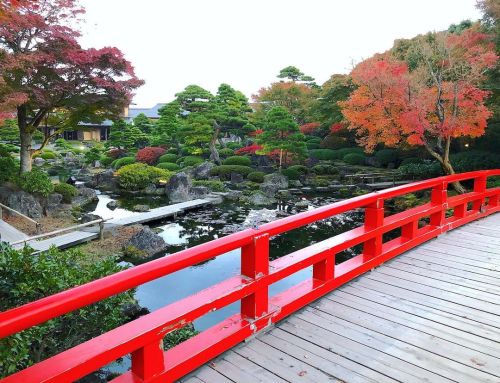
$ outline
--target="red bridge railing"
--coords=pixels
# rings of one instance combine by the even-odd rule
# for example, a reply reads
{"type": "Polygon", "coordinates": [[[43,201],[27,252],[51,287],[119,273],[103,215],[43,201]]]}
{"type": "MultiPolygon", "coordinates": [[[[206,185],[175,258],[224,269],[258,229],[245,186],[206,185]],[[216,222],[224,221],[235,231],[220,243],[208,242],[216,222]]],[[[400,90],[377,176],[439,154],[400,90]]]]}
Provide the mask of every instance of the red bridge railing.
{"type": "Polygon", "coordinates": [[[389,259],[447,231],[474,220],[499,211],[500,188],[487,188],[487,177],[500,176],[500,169],[459,174],[427,180],[364,195],[335,203],[266,224],[257,229],[248,229],[115,274],[4,312],[0,314],[0,338],[5,337],[150,281],[241,247],[241,275],[235,276],[200,292],[171,304],[1,380],[1,383],[68,382],[84,376],[125,355],[131,354],[132,364],[131,370],[114,379],[113,383],[172,382],[262,329],[283,318],[332,290],[389,259]],[[269,241],[273,236],[346,212],[362,208],[366,211],[364,225],[269,262],[269,241]],[[226,306],[241,300],[241,312],[167,351],[163,351],[161,344],[165,335],[208,313],[226,306]],[[385,216],[384,201],[410,193],[427,189],[431,190],[431,201],[403,212],[385,216]],[[268,286],[310,266],[313,270],[311,278],[269,298],[268,286]],[[447,191],[449,183],[473,179],[474,189],[466,194],[449,197],[447,191]],[[362,253],[342,263],[335,265],[335,257],[337,253],[360,244],[364,247],[362,253]],[[396,229],[402,230],[398,238],[383,242],[383,234],[396,229]],[[419,221],[426,218],[428,223],[419,228],[419,221]]]}

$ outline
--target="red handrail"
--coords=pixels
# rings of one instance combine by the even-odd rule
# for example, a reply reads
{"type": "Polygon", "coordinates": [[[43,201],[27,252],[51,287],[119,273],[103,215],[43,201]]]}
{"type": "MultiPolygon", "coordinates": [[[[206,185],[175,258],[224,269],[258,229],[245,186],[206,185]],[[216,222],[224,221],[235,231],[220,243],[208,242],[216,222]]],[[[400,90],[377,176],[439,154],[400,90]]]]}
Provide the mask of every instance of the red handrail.
{"type": "Polygon", "coordinates": [[[80,378],[127,354],[132,354],[132,369],[112,381],[116,383],[172,382],[245,339],[339,286],[393,257],[449,230],[484,216],[500,211],[500,188],[486,188],[487,177],[500,176],[500,169],[459,174],[412,183],[352,198],[265,224],[257,229],[248,229],[132,268],[4,312],[0,313],[0,337],[5,337],[150,281],[241,247],[241,275],[224,281],[189,297],[180,300],[3,379],[0,383],[67,382],[80,378]],[[342,213],[364,207],[365,213],[364,225],[269,262],[269,239],[276,235],[342,213]],[[241,312],[166,352],[161,349],[161,341],[165,335],[210,312],[226,306],[241,300],[241,312]],[[432,189],[430,202],[391,216],[384,216],[384,200],[425,189],[432,189]],[[270,285],[310,266],[314,267],[311,278],[270,298],[267,290],[270,285]],[[474,191],[448,198],[447,189],[450,182],[474,180],[474,191]],[[363,244],[363,253],[335,266],[335,254],[358,244],[363,244]],[[401,227],[401,236],[384,243],[382,234],[401,227]],[[419,219],[430,217],[430,224],[419,228],[419,219]],[[445,216],[448,209],[454,211],[450,217],[445,216]]]}

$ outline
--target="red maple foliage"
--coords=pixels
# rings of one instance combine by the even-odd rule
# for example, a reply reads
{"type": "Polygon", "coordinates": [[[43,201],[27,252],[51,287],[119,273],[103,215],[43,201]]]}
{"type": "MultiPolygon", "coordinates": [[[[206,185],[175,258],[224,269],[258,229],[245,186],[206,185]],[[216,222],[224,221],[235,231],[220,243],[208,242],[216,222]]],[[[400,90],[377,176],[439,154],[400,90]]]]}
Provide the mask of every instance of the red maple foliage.
{"type": "Polygon", "coordinates": [[[260,145],[256,144],[254,144],[247,146],[236,150],[234,153],[237,155],[251,154],[255,154],[258,151],[263,149],[264,148],[260,145]]]}
{"type": "Polygon", "coordinates": [[[462,136],[477,137],[484,134],[487,119],[492,115],[484,103],[489,92],[479,88],[481,82],[487,69],[494,67],[497,61],[492,37],[481,32],[476,28],[470,28],[459,34],[436,33],[434,40],[422,40],[416,46],[423,58],[422,63],[411,71],[406,62],[397,59],[389,53],[375,56],[358,64],[350,74],[357,88],[347,101],[339,103],[343,109],[342,113],[350,124],[350,128],[356,131],[360,143],[368,150],[373,150],[378,143],[383,143],[387,146],[395,146],[400,144],[423,145],[431,155],[439,161],[447,174],[453,174],[453,169],[449,161],[450,139],[462,136]]]}
{"type": "Polygon", "coordinates": [[[142,162],[148,164],[148,165],[152,165],[156,164],[160,156],[161,156],[166,153],[166,149],[159,147],[147,147],[140,149],[136,154],[136,159],[138,162],[142,162]]]}
{"type": "Polygon", "coordinates": [[[315,132],[319,128],[321,124],[318,122],[309,122],[311,123],[306,123],[301,125],[299,128],[302,134],[311,134],[315,132]]]}
{"type": "Polygon", "coordinates": [[[330,130],[331,133],[338,133],[347,127],[344,124],[340,123],[335,123],[331,125],[330,130]]]}
{"type": "Polygon", "coordinates": [[[257,129],[253,131],[252,131],[247,135],[254,137],[255,137],[263,133],[263,130],[261,129],[257,129]]]}
{"type": "MultiPolygon", "coordinates": [[[[80,32],[70,26],[77,24],[79,16],[84,12],[76,0],[46,0],[42,2],[31,0],[21,0],[14,6],[4,0],[2,4],[3,18],[0,24],[0,68],[0,112],[16,111],[20,130],[21,152],[21,171],[31,170],[31,156],[42,148],[31,150],[31,137],[42,121],[49,116],[57,116],[57,122],[54,126],[56,135],[67,127],[73,126],[79,122],[98,122],[108,118],[116,118],[130,102],[133,90],[144,83],[136,77],[132,66],[117,48],[110,47],[83,49],[76,39],[80,36],[80,32]]],[[[41,147],[47,143],[51,136],[47,136],[41,147]]]]}

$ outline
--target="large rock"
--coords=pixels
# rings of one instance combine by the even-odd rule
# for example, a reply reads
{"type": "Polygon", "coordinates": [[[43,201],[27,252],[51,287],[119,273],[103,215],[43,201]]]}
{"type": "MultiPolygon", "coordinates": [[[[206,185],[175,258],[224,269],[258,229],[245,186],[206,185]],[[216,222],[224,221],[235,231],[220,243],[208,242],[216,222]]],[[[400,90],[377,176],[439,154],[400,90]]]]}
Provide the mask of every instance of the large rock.
{"type": "Polygon", "coordinates": [[[44,165],[46,161],[42,158],[40,157],[38,157],[33,160],[33,164],[36,166],[42,166],[44,165]]]}
{"type": "Polygon", "coordinates": [[[231,184],[235,185],[236,184],[242,183],[244,180],[244,178],[242,174],[236,173],[231,173],[230,176],[230,180],[231,184]]]}
{"type": "Polygon", "coordinates": [[[209,179],[211,170],[216,166],[211,162],[204,162],[196,167],[193,172],[193,175],[196,180],[204,180],[209,179]]]}
{"type": "Polygon", "coordinates": [[[148,212],[150,210],[150,206],[145,204],[137,204],[133,206],[132,209],[135,212],[148,212]]]}
{"type": "Polygon", "coordinates": [[[268,174],[268,175],[264,176],[264,181],[260,187],[261,191],[268,197],[274,197],[276,193],[280,190],[287,189],[289,185],[287,177],[278,173],[268,174]]]}
{"type": "Polygon", "coordinates": [[[203,198],[209,194],[210,194],[210,190],[208,187],[204,186],[194,186],[193,188],[192,186],[190,193],[193,198],[203,198]]]}
{"type": "Polygon", "coordinates": [[[23,191],[17,191],[9,194],[5,200],[5,204],[13,209],[22,213],[34,219],[41,218],[43,213],[43,209],[41,204],[35,197],[30,194],[23,191]]]}
{"type": "Polygon", "coordinates": [[[92,186],[101,189],[99,190],[114,191],[118,189],[118,185],[117,180],[114,176],[114,171],[111,169],[106,170],[106,171],[95,174],[91,183],[92,186]]]}
{"type": "Polygon", "coordinates": [[[192,199],[191,191],[192,185],[192,181],[185,172],[180,172],[171,177],[165,188],[167,195],[171,202],[175,202],[174,203],[187,201],[192,199]]]}
{"type": "Polygon", "coordinates": [[[75,197],[73,198],[72,203],[74,207],[82,207],[93,202],[99,201],[95,190],[93,189],[82,186],[77,187],[79,194],[75,197]]]}
{"type": "Polygon", "coordinates": [[[263,192],[257,191],[250,196],[246,198],[246,201],[251,204],[257,206],[265,206],[270,205],[276,202],[276,200],[272,197],[266,196],[263,192]]]}
{"type": "Polygon", "coordinates": [[[102,219],[102,217],[98,215],[90,213],[86,213],[82,215],[81,219],[81,223],[86,223],[97,220],[102,219]]]}
{"type": "Polygon", "coordinates": [[[124,246],[124,250],[129,256],[131,255],[137,259],[150,257],[162,252],[166,249],[167,245],[165,241],[152,230],[148,227],[144,226],[140,231],[135,234],[126,242],[124,246]]]}

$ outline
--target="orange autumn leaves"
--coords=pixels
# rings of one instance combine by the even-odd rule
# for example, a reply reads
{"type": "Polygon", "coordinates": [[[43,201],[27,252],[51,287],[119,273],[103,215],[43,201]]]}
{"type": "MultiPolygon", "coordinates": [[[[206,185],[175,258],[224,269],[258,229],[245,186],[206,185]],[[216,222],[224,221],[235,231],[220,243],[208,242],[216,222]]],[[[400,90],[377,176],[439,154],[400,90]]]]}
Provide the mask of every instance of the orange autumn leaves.
{"type": "Polygon", "coordinates": [[[422,145],[432,138],[451,138],[463,136],[477,137],[483,134],[486,127],[486,122],[491,113],[484,104],[489,93],[479,87],[486,70],[493,67],[498,59],[489,36],[472,29],[459,34],[439,34],[429,47],[417,41],[417,51],[420,62],[410,69],[406,61],[395,58],[391,52],[375,56],[358,64],[351,73],[352,80],[357,87],[348,100],[340,103],[344,117],[349,123],[349,128],[355,130],[361,144],[370,152],[378,143],[383,143],[387,146],[396,146],[400,144],[422,145]]]}

